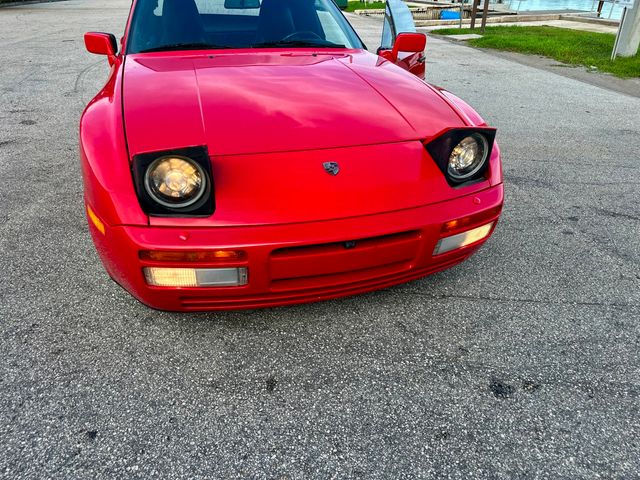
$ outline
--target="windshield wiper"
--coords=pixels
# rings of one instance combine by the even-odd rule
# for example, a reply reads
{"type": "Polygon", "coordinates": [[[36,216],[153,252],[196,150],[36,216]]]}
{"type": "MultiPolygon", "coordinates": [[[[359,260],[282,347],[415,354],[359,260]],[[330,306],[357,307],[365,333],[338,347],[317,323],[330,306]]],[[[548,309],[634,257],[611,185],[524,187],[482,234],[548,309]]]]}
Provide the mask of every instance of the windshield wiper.
{"type": "Polygon", "coordinates": [[[227,49],[232,47],[222,45],[218,45],[206,43],[175,43],[147,49],[139,51],[139,53],[146,53],[166,51],[189,50],[198,50],[221,49],[227,49]]]}
{"type": "Polygon", "coordinates": [[[279,41],[263,42],[251,45],[255,48],[286,47],[291,47],[328,48],[346,48],[345,45],[338,44],[327,41],[284,40],[279,41]]]}

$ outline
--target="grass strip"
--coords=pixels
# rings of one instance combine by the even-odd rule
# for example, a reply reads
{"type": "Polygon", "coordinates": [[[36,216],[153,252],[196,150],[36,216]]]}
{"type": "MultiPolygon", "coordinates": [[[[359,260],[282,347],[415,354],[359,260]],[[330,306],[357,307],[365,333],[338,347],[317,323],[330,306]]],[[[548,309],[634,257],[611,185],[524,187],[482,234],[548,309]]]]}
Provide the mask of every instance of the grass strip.
{"type": "MultiPolygon", "coordinates": [[[[468,40],[468,44],[477,47],[493,49],[545,56],[566,64],[584,66],[588,68],[592,68],[624,78],[640,77],[640,54],[630,57],[618,57],[614,62],[610,59],[615,39],[613,34],[591,32],[547,26],[494,26],[486,28],[482,38],[468,40]]],[[[474,33],[480,34],[479,29],[469,29],[450,28],[435,30],[431,33],[442,35],[454,35],[474,33]]]]}

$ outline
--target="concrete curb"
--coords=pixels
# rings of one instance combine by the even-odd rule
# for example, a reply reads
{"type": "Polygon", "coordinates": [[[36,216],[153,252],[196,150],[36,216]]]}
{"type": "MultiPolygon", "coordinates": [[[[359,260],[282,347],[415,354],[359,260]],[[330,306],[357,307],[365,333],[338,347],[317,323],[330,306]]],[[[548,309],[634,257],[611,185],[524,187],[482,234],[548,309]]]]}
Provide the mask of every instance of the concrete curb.
{"type": "MultiPolygon", "coordinates": [[[[610,26],[619,26],[619,21],[601,20],[593,18],[582,17],[574,15],[558,14],[545,14],[543,15],[531,15],[521,16],[515,15],[487,17],[487,24],[502,24],[560,20],[573,21],[581,23],[600,24],[610,26]]],[[[415,20],[416,27],[439,26],[444,26],[451,25],[455,26],[460,24],[460,20],[415,20]]],[[[462,25],[470,25],[470,19],[462,19],[462,25]]],[[[475,21],[479,24],[479,18],[475,21]]]]}
{"type": "MultiPolygon", "coordinates": [[[[538,15],[526,16],[525,18],[514,15],[504,16],[491,16],[487,18],[487,23],[510,23],[532,21],[538,21],[559,20],[560,16],[559,14],[549,14],[547,15],[538,15]]],[[[459,25],[461,20],[416,20],[415,22],[417,27],[448,25],[459,25]]],[[[462,19],[462,25],[468,25],[471,23],[469,19],[462,19]]],[[[478,23],[480,19],[476,19],[476,23],[478,23]]]]}
{"type": "Polygon", "coordinates": [[[619,26],[620,22],[616,20],[596,18],[579,15],[571,14],[564,14],[560,16],[560,20],[566,20],[580,22],[584,23],[597,24],[609,26],[619,26]]]}
{"type": "MultiPolygon", "coordinates": [[[[507,23],[545,21],[562,20],[610,26],[619,26],[619,21],[614,20],[593,18],[575,14],[552,13],[544,14],[518,15],[514,14],[490,16],[487,19],[487,23],[507,23]]],[[[459,25],[461,20],[443,20],[437,19],[431,20],[427,19],[413,18],[417,27],[459,25]]],[[[384,15],[384,10],[366,9],[360,9],[352,12],[357,15],[373,17],[380,17],[384,15]]],[[[462,20],[462,25],[468,25],[472,22],[468,17],[462,20]]]]}

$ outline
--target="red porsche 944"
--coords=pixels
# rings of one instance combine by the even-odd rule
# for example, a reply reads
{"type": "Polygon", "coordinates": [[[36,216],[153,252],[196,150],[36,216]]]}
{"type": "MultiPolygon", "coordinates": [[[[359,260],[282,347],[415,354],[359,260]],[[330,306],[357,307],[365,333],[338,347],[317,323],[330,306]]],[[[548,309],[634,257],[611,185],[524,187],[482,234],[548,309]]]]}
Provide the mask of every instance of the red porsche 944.
{"type": "Polygon", "coordinates": [[[426,36],[416,32],[409,10],[401,0],[387,1],[381,45],[376,54],[370,53],[333,0],[134,0],[125,34],[119,43],[111,34],[87,33],[84,41],[89,52],[106,55],[112,68],[106,85],[90,103],[81,117],[80,142],[86,209],[93,241],[109,275],[140,301],[153,308],[176,311],[248,308],[293,304],[362,293],[415,279],[458,264],[477,250],[494,231],[503,203],[501,160],[494,132],[471,107],[453,94],[424,82],[426,36]]]}

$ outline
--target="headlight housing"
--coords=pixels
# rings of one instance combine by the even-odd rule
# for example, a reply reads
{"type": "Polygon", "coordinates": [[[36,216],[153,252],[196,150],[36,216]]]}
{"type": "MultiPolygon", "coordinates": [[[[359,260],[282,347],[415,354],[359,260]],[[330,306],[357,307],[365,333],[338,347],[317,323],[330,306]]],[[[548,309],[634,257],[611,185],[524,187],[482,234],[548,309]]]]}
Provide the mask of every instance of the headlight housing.
{"type": "Polygon", "coordinates": [[[156,216],[180,216],[184,217],[205,216],[210,216],[214,212],[213,184],[209,156],[206,147],[193,147],[189,148],[138,155],[134,158],[133,167],[134,179],[139,200],[145,213],[156,216]]]}
{"type": "Polygon", "coordinates": [[[460,186],[469,182],[483,179],[488,166],[491,152],[495,137],[495,129],[485,128],[464,128],[450,130],[425,145],[429,153],[445,176],[450,186],[460,186]]]}
{"type": "Polygon", "coordinates": [[[483,166],[487,159],[488,145],[485,137],[478,133],[474,133],[463,138],[453,149],[449,157],[447,172],[450,178],[456,181],[463,181],[474,176],[475,173],[483,166]]]}
{"type": "Polygon", "coordinates": [[[185,208],[197,202],[205,192],[208,179],[202,168],[198,164],[186,157],[173,156],[159,157],[146,169],[144,183],[147,193],[159,204],[169,208],[185,208]]]}

